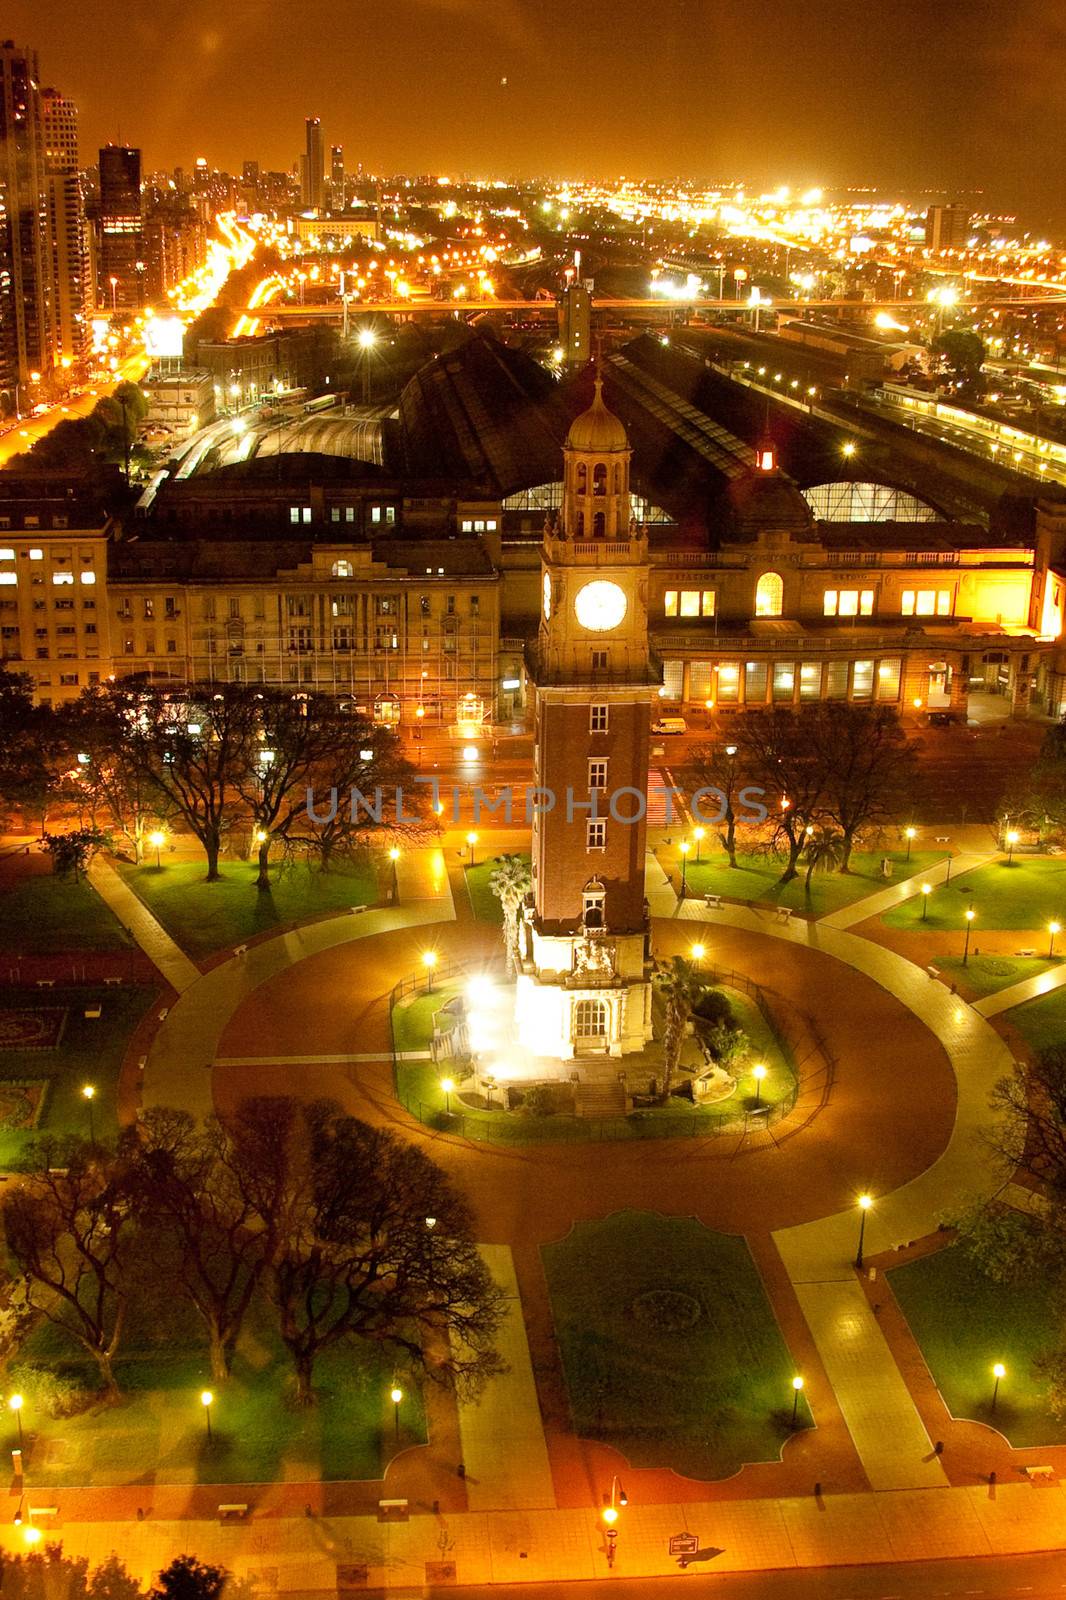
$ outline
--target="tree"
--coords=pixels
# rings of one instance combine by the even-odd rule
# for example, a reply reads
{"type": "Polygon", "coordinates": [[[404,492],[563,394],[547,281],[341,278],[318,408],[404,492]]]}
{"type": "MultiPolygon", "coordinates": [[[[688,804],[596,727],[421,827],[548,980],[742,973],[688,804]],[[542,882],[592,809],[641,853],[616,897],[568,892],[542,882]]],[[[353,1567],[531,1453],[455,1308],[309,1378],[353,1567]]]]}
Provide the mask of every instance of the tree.
{"type": "Polygon", "coordinates": [[[782,886],[797,877],[797,864],[806,841],[806,827],[816,822],[824,806],[825,768],[814,751],[804,716],[788,709],[747,712],[736,724],[736,741],[752,781],[764,789],[773,829],[772,845],[784,845],[788,858],[778,882],[782,886]]]}
{"type": "Polygon", "coordinates": [[[440,1383],[473,1395],[503,1366],[492,1345],[504,1314],[504,1302],[476,1248],[471,1212],[443,1172],[420,1150],[391,1134],[343,1115],[335,1105],[319,1104],[303,1110],[295,1131],[304,1136],[306,1169],[299,1179],[268,1279],[269,1291],[278,1313],[281,1337],[293,1361],[298,1402],[312,1402],[314,1361],[322,1351],[353,1335],[381,1342],[440,1383]]]}
{"type": "MultiPolygon", "coordinates": [[[[739,759],[740,751],[736,743],[725,745],[705,745],[693,751],[690,772],[692,792],[705,788],[718,791],[717,803],[713,809],[722,813],[719,823],[718,839],[727,856],[731,868],[736,869],[736,809],[745,781],[739,759]]],[[[701,804],[701,810],[705,815],[711,810],[710,804],[701,804]]]]}
{"type": "Polygon", "coordinates": [[[704,982],[695,964],[678,955],[665,962],[657,963],[654,975],[655,990],[664,1008],[662,1079],[658,1099],[662,1105],[668,1101],[681,1056],[684,1040],[705,988],[704,982]]]}
{"type": "Polygon", "coordinates": [[[986,347],[981,337],[973,329],[949,328],[940,334],[933,346],[934,351],[950,369],[959,382],[972,383],[981,371],[986,355],[986,347]]]}
{"type": "Polygon", "coordinates": [[[129,1207],[129,1194],[113,1161],[96,1146],[72,1140],[41,1142],[32,1153],[28,1178],[4,1196],[0,1210],[7,1247],[22,1277],[28,1304],[78,1344],[97,1365],[105,1400],[117,1400],[119,1392],[113,1369],[131,1296],[137,1286],[134,1258],[136,1223],[129,1207]]]}
{"type": "Polygon", "coordinates": [[[46,833],[38,846],[51,856],[53,874],[61,878],[72,877],[76,883],[85,874],[92,859],[99,850],[110,844],[109,836],[96,828],[85,828],[62,834],[46,833]]]}
{"type": "Polygon", "coordinates": [[[842,872],[846,870],[847,848],[843,835],[825,827],[815,827],[813,832],[808,836],[804,852],[806,862],[805,893],[809,895],[812,875],[816,870],[829,872],[839,868],[842,872]]]}
{"type": "Polygon", "coordinates": [[[180,1286],[204,1322],[209,1342],[212,1377],[221,1381],[229,1374],[232,1357],[249,1305],[274,1254],[288,1185],[294,1102],[261,1098],[245,1101],[229,1119],[210,1117],[201,1129],[185,1111],[151,1107],[121,1141],[121,1152],[129,1164],[129,1182],[148,1219],[175,1241],[180,1286]]]}
{"type": "Polygon", "coordinates": [[[32,685],[28,678],[0,668],[0,795],[6,803],[40,819],[43,832],[49,804],[59,788],[62,744],[54,714],[47,708],[34,705],[32,685]]]}
{"type": "Polygon", "coordinates": [[[858,834],[866,828],[898,822],[910,800],[915,772],[915,745],[906,738],[895,709],[885,706],[825,702],[803,714],[803,727],[821,782],[820,813],[839,830],[841,845],[840,872],[850,872],[850,857],[858,834]]]}
{"type": "Polygon", "coordinates": [[[1035,763],[1008,790],[998,812],[1002,833],[1011,822],[1020,822],[1031,827],[1043,836],[1066,828],[1066,723],[1060,722],[1047,730],[1035,763]]]}
{"type": "Polygon", "coordinates": [[[503,915],[503,933],[508,973],[518,974],[521,963],[519,937],[521,908],[531,887],[531,878],[529,864],[519,855],[505,854],[488,879],[490,890],[500,902],[503,915]]]}
{"type": "Polygon", "coordinates": [[[167,802],[151,778],[149,769],[137,759],[131,739],[131,697],[129,689],[111,684],[88,690],[57,713],[66,746],[78,756],[72,780],[78,797],[88,803],[93,823],[102,811],[113,831],[127,839],[135,862],[142,860],[146,833],[167,820],[167,802]]]}
{"type": "Polygon", "coordinates": [[[190,1554],[184,1554],[177,1557],[161,1571],[149,1595],[149,1600],[218,1600],[230,1577],[226,1569],[202,1562],[190,1554]]]}

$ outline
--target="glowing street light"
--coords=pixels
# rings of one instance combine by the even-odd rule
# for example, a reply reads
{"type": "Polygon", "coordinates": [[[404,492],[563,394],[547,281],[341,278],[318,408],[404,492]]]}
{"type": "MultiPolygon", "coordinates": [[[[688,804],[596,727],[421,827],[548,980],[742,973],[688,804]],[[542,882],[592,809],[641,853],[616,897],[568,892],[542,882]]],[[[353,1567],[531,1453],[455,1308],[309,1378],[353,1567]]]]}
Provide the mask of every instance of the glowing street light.
{"type": "Polygon", "coordinates": [[[962,962],[963,966],[968,965],[968,955],[972,925],[976,914],[972,906],[966,909],[965,914],[966,924],[963,959],[962,962]]]}
{"type": "Polygon", "coordinates": [[[912,845],[917,832],[916,827],[909,826],[904,829],[904,835],[907,841],[906,855],[905,860],[910,862],[912,845]]]}
{"type": "Polygon", "coordinates": [[[932,890],[932,885],[926,883],[921,884],[922,908],[922,915],[921,920],[927,920],[928,906],[929,896],[932,890]]]}
{"type": "Polygon", "coordinates": [[[1054,958],[1054,947],[1056,935],[1061,931],[1061,925],[1056,919],[1048,923],[1049,940],[1048,959],[1054,958]]]}
{"type": "Polygon", "coordinates": [[[702,842],[705,836],[705,830],[702,826],[698,826],[693,829],[693,837],[696,843],[696,863],[699,864],[701,859],[701,850],[702,842]]]}
{"type": "Polygon", "coordinates": [[[156,830],[149,834],[149,844],[154,847],[156,854],[156,864],[157,870],[161,868],[160,853],[161,849],[166,840],[166,833],[162,830],[156,830]]]}
{"type": "Polygon", "coordinates": [[[756,1063],[752,1069],[752,1076],[755,1081],[756,1087],[755,1103],[756,1107],[761,1106],[761,1096],[762,1084],[766,1077],[768,1072],[766,1065],[761,1063],[756,1063]]]}
{"type": "Polygon", "coordinates": [[[692,945],[690,951],[690,956],[698,971],[706,952],[705,945],[697,942],[692,945]]]}
{"type": "Polygon", "coordinates": [[[426,994],[431,993],[433,988],[433,972],[438,960],[436,950],[428,949],[422,953],[422,961],[426,971],[426,994]]]}
{"type": "Polygon", "coordinates": [[[1006,1369],[1004,1363],[998,1362],[993,1365],[992,1369],[994,1380],[994,1384],[992,1396],[991,1407],[992,1412],[994,1413],[997,1405],[1000,1382],[1006,1376],[1006,1369]]]}
{"type": "Polygon", "coordinates": [[[204,1409],[207,1439],[210,1444],[212,1438],[211,1408],[214,1398],[213,1392],[206,1389],[201,1392],[200,1399],[202,1405],[204,1409]]]}
{"type": "Polygon", "coordinates": [[[23,1426],[21,1418],[21,1413],[25,1399],[20,1392],[11,1395],[8,1403],[10,1408],[16,1415],[18,1434],[18,1445],[20,1452],[23,1447],[23,1426]]]}
{"type": "Polygon", "coordinates": [[[687,860],[691,847],[688,840],[682,840],[679,846],[682,876],[681,883],[681,896],[683,900],[686,894],[687,880],[687,860]]]}
{"type": "Polygon", "coordinates": [[[395,1435],[397,1440],[399,1440],[400,1434],[400,1407],[403,1397],[403,1392],[401,1388],[394,1385],[390,1391],[390,1398],[394,1406],[395,1435]]]}
{"type": "Polygon", "coordinates": [[[855,1265],[858,1270],[862,1270],[863,1264],[864,1241],[866,1220],[867,1214],[873,1203],[872,1197],[868,1194],[861,1194],[858,1199],[858,1205],[860,1209],[860,1226],[858,1246],[855,1265]]]}
{"type": "Polygon", "coordinates": [[[1006,840],[1008,847],[1008,856],[1007,865],[1011,867],[1013,860],[1013,851],[1019,840],[1020,836],[1017,830],[1011,830],[1006,833],[1006,840]]]}
{"type": "Polygon", "coordinates": [[[94,1102],[96,1091],[94,1084],[85,1084],[82,1089],[82,1095],[87,1103],[90,1137],[90,1143],[95,1143],[94,1115],[94,1102]]]}
{"type": "Polygon", "coordinates": [[[854,442],[849,440],[844,443],[842,447],[842,453],[844,457],[849,459],[854,456],[857,447],[854,442]]]}
{"type": "Polygon", "coordinates": [[[451,1077],[445,1077],[440,1080],[440,1086],[445,1096],[446,1104],[446,1115],[450,1115],[450,1098],[456,1087],[455,1082],[451,1077]]]}
{"type": "Polygon", "coordinates": [[[475,863],[475,847],[478,841],[479,835],[475,830],[467,833],[466,838],[466,842],[470,849],[470,865],[472,868],[475,863]]]}
{"type": "Polygon", "coordinates": [[[804,1387],[805,1380],[802,1376],[797,1375],[792,1378],[793,1402],[791,1418],[791,1427],[795,1428],[797,1424],[798,1403],[800,1395],[804,1387]]]}

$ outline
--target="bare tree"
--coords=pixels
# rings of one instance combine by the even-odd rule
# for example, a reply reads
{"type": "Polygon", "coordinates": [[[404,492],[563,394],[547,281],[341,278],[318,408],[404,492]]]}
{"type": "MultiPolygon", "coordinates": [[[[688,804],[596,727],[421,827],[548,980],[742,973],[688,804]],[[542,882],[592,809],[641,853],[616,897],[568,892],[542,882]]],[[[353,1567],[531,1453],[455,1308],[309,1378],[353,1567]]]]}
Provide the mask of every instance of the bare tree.
{"type": "Polygon", "coordinates": [[[866,828],[899,823],[911,801],[915,770],[915,746],[906,737],[896,712],[892,707],[825,702],[803,713],[802,724],[823,782],[821,810],[825,819],[834,824],[843,843],[839,871],[846,874],[857,835],[866,828]]]}
{"type": "Polygon", "coordinates": [[[74,757],[71,786],[80,801],[87,802],[94,824],[102,814],[110,831],[128,840],[135,863],[142,860],[146,831],[167,820],[169,808],[145,764],[136,758],[135,746],[131,739],[130,690],[111,684],[89,690],[57,713],[63,729],[64,738],[74,757]]]}
{"type": "Polygon", "coordinates": [[[736,741],[752,782],[765,789],[775,845],[783,844],[788,857],[778,883],[783,886],[797,876],[799,859],[807,839],[806,828],[815,823],[825,807],[825,767],[812,746],[803,715],[790,710],[772,710],[748,712],[736,722],[736,741]]]}
{"type": "MultiPolygon", "coordinates": [[[[690,783],[693,794],[702,789],[716,790],[714,812],[719,815],[717,836],[732,869],[736,869],[736,842],[737,808],[741,798],[740,793],[746,782],[740,757],[740,748],[731,735],[729,743],[702,746],[693,751],[690,769],[690,783]]],[[[711,808],[708,803],[701,801],[700,809],[706,816],[711,808]]]]}

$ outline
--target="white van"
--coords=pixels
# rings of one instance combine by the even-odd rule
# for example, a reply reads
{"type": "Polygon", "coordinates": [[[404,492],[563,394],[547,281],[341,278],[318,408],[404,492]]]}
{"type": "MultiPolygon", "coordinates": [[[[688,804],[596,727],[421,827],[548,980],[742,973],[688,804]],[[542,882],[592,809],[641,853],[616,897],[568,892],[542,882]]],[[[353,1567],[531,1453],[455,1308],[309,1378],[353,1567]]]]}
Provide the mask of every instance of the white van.
{"type": "Polygon", "coordinates": [[[687,725],[684,717],[677,715],[670,715],[661,717],[653,723],[651,731],[656,734],[665,735],[683,734],[687,732],[687,725]]]}

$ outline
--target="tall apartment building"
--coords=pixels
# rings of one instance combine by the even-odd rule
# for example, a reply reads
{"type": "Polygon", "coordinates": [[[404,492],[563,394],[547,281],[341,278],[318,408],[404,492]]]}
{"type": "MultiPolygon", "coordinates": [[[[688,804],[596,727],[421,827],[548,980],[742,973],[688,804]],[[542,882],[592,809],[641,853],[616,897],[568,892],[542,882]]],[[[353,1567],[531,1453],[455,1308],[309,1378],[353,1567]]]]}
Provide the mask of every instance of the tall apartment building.
{"type": "Polygon", "coordinates": [[[139,149],[109,145],[99,151],[99,225],[100,233],[98,301],[104,307],[127,310],[138,310],[145,302],[146,264],[144,250],[141,184],[141,153],[139,149]]]}
{"type": "Polygon", "coordinates": [[[346,187],[343,146],[333,144],[330,151],[330,208],[333,212],[344,210],[346,198],[345,191],[346,187]]]}
{"type": "Polygon", "coordinates": [[[301,164],[302,202],[305,209],[324,210],[324,161],[321,122],[318,117],[305,119],[305,153],[301,164]]]}
{"type": "Polygon", "coordinates": [[[31,388],[49,386],[53,367],[53,294],[50,221],[38,71],[36,53],[19,48],[11,39],[0,44],[0,392],[0,404],[6,412],[22,408],[31,388]]]}
{"type": "Polygon", "coordinates": [[[935,252],[965,247],[969,237],[971,222],[970,210],[961,204],[933,205],[928,208],[925,220],[925,245],[935,252]]]}
{"type": "Polygon", "coordinates": [[[167,293],[200,266],[206,258],[208,229],[200,210],[190,205],[188,197],[171,193],[161,198],[146,214],[143,228],[145,269],[145,289],[148,300],[154,307],[164,303],[167,293]]]}
{"type": "Polygon", "coordinates": [[[93,299],[91,287],[90,260],[84,202],[79,175],[77,109],[73,102],[54,88],[45,88],[41,96],[49,214],[54,304],[55,360],[62,368],[76,367],[85,360],[91,336],[90,319],[93,299]]]}

